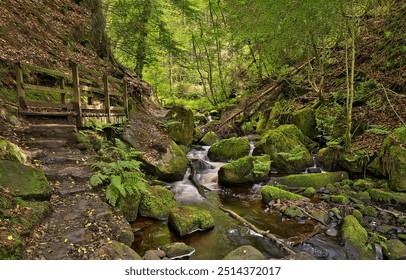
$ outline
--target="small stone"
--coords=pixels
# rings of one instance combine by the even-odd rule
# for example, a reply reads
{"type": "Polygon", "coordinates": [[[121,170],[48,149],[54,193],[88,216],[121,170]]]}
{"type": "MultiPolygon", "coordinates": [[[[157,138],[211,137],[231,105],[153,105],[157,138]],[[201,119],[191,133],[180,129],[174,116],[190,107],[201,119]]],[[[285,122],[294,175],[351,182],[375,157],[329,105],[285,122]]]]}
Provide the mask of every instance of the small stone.
{"type": "Polygon", "coordinates": [[[336,237],[338,234],[338,232],[336,228],[329,228],[326,232],[327,235],[332,237],[336,237]]]}
{"type": "Polygon", "coordinates": [[[161,258],[157,256],[154,252],[150,250],[151,251],[148,251],[144,254],[143,259],[148,260],[160,260],[161,258]]]}

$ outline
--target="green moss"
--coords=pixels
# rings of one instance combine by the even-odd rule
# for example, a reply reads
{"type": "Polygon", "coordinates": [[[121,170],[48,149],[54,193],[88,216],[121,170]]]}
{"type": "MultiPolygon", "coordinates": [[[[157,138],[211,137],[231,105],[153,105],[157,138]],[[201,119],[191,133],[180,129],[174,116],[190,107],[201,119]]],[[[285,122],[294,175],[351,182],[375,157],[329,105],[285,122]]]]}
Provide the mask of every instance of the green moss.
{"type": "Polygon", "coordinates": [[[312,140],[299,129],[296,125],[290,124],[286,124],[278,127],[277,130],[278,131],[282,133],[287,137],[293,139],[295,139],[302,143],[302,144],[306,146],[306,148],[310,149],[314,148],[318,146],[317,143],[312,140]]]}
{"type": "Polygon", "coordinates": [[[307,187],[303,193],[304,196],[308,197],[312,196],[316,194],[316,189],[312,187],[309,187],[308,189],[307,187]]]}
{"type": "Polygon", "coordinates": [[[293,187],[293,186],[298,187],[305,188],[312,187],[318,189],[327,185],[331,183],[338,182],[348,178],[348,173],[344,172],[325,172],[327,173],[307,174],[296,174],[278,178],[274,178],[276,182],[281,184],[293,187]]]}
{"type": "Polygon", "coordinates": [[[319,150],[316,156],[316,159],[317,163],[321,165],[325,170],[330,172],[333,171],[337,163],[339,157],[340,151],[341,153],[342,148],[338,147],[327,147],[319,150]]]}
{"type": "Polygon", "coordinates": [[[366,206],[362,211],[362,212],[365,216],[376,217],[378,216],[378,211],[372,206],[366,206]]]}
{"type": "Polygon", "coordinates": [[[10,189],[14,196],[20,197],[29,200],[33,199],[40,200],[49,200],[51,194],[51,190],[48,183],[44,173],[41,171],[31,167],[23,165],[23,164],[16,162],[4,160],[0,160],[0,185],[10,189]]]}
{"type": "Polygon", "coordinates": [[[389,203],[402,204],[406,204],[406,193],[388,192],[377,189],[369,189],[369,194],[372,200],[378,202],[389,203]]]}
{"type": "Polygon", "coordinates": [[[335,216],[340,216],[341,215],[341,211],[336,207],[334,207],[330,210],[333,214],[334,213],[335,216]]]}
{"type": "Polygon", "coordinates": [[[368,191],[363,191],[365,192],[360,192],[359,191],[358,196],[361,200],[366,201],[371,200],[371,199],[370,195],[368,191]]]}
{"type": "Polygon", "coordinates": [[[352,213],[353,216],[357,219],[359,223],[362,223],[362,220],[363,216],[361,212],[359,210],[355,209],[354,209],[352,213]]]}
{"type": "Polygon", "coordinates": [[[0,159],[5,160],[17,161],[21,163],[23,163],[27,160],[25,155],[18,146],[0,137],[0,159]]]}
{"type": "Polygon", "coordinates": [[[250,144],[248,139],[240,137],[232,137],[232,138],[221,140],[213,144],[210,148],[208,152],[208,157],[213,161],[218,161],[227,162],[231,160],[235,160],[248,155],[250,150],[250,144]]]}
{"type": "Polygon", "coordinates": [[[383,233],[387,233],[392,230],[392,226],[388,225],[382,225],[378,227],[377,231],[383,233]]]}
{"type": "Polygon", "coordinates": [[[289,192],[273,186],[267,185],[263,187],[262,186],[261,193],[264,203],[269,203],[270,201],[279,199],[284,200],[298,200],[304,198],[303,196],[289,192]]]}
{"type": "Polygon", "coordinates": [[[358,179],[360,180],[356,180],[353,185],[353,188],[358,191],[365,191],[370,189],[374,187],[375,183],[370,179],[358,179]]]}
{"type": "Polygon", "coordinates": [[[8,229],[0,231],[0,260],[18,260],[22,259],[23,252],[22,251],[24,243],[19,234],[18,235],[15,231],[8,229]]]}
{"type": "Polygon", "coordinates": [[[181,256],[189,255],[195,252],[195,250],[193,247],[189,246],[184,243],[180,242],[174,242],[176,243],[167,244],[162,247],[161,250],[165,252],[167,257],[170,258],[183,257],[181,256]]]}
{"type": "Polygon", "coordinates": [[[189,163],[185,153],[174,141],[170,141],[170,150],[169,148],[162,158],[162,163],[156,166],[157,170],[158,179],[166,181],[177,181],[182,179],[185,173],[189,163]]]}
{"type": "Polygon", "coordinates": [[[371,174],[376,177],[384,177],[385,172],[383,168],[382,159],[382,157],[378,156],[367,166],[367,171],[371,174]]]}
{"type": "Polygon", "coordinates": [[[283,214],[288,217],[292,218],[299,217],[303,217],[303,212],[299,209],[296,207],[290,207],[286,209],[283,214]]]}
{"type": "Polygon", "coordinates": [[[218,173],[219,183],[223,185],[241,184],[259,182],[267,179],[270,171],[270,167],[271,163],[270,159],[268,155],[262,156],[247,156],[236,160],[232,162],[221,167],[218,173]]]}
{"type": "Polygon", "coordinates": [[[173,193],[169,190],[161,186],[152,186],[147,189],[143,191],[140,205],[139,209],[140,215],[157,219],[164,219],[168,218],[171,209],[177,206],[177,202],[175,201],[173,193]]]}
{"type": "Polygon", "coordinates": [[[120,196],[117,202],[117,206],[122,212],[127,221],[132,222],[136,220],[138,215],[139,207],[141,199],[141,192],[137,189],[133,189],[133,193],[129,194],[124,197],[120,196]]]}
{"type": "Polygon", "coordinates": [[[399,239],[406,240],[406,234],[398,234],[399,239]]]}
{"type": "Polygon", "coordinates": [[[294,112],[292,115],[291,121],[308,137],[311,139],[315,139],[318,135],[316,128],[315,110],[311,108],[304,108],[304,109],[294,112]]]}
{"type": "Polygon", "coordinates": [[[219,136],[214,132],[212,131],[210,131],[206,133],[200,141],[201,144],[203,145],[210,146],[214,144],[215,143],[220,140],[219,136]]]}
{"type": "Polygon", "coordinates": [[[391,239],[386,242],[386,248],[384,248],[383,252],[386,257],[391,260],[401,260],[406,258],[406,245],[401,241],[397,239],[391,239]]]}
{"type": "Polygon", "coordinates": [[[367,244],[368,240],[368,236],[367,231],[363,228],[355,217],[351,215],[349,215],[344,218],[344,221],[342,225],[341,234],[344,244],[349,256],[353,259],[371,259],[369,260],[375,259],[375,254],[373,249],[371,245],[367,244]]]}
{"type": "Polygon", "coordinates": [[[252,246],[246,245],[238,248],[234,250],[225,256],[223,260],[265,260],[265,258],[262,253],[252,246]]]}
{"type": "Polygon", "coordinates": [[[178,144],[188,146],[193,143],[194,121],[193,114],[192,110],[185,108],[181,106],[174,106],[167,114],[165,118],[165,125],[168,132],[172,139],[178,144]]]}
{"type": "Polygon", "coordinates": [[[333,195],[329,197],[332,202],[344,205],[346,205],[350,203],[350,200],[344,195],[333,195]]]}
{"type": "Polygon", "coordinates": [[[181,207],[176,207],[171,210],[168,221],[169,225],[175,232],[181,236],[187,235],[196,231],[206,230],[214,227],[214,219],[208,211],[189,206],[179,206],[181,207]]]}

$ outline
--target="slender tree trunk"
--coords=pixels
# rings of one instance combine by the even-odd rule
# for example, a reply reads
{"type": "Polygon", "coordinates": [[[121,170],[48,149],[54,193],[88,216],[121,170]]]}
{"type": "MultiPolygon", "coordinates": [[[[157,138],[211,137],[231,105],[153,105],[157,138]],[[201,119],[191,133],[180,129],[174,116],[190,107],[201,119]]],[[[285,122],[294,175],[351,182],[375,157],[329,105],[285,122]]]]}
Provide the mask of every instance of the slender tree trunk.
{"type": "Polygon", "coordinates": [[[173,70],[173,54],[170,50],[169,52],[169,73],[170,89],[170,93],[173,97],[174,93],[174,87],[173,70]]]}
{"type": "Polygon", "coordinates": [[[142,8],[141,6],[142,11],[140,21],[140,35],[137,48],[136,49],[136,55],[135,53],[136,61],[136,65],[134,70],[137,75],[142,79],[143,75],[143,71],[147,55],[147,50],[148,46],[147,41],[149,32],[148,31],[148,24],[152,11],[152,5],[151,0],[146,0],[142,2],[142,8]]]}

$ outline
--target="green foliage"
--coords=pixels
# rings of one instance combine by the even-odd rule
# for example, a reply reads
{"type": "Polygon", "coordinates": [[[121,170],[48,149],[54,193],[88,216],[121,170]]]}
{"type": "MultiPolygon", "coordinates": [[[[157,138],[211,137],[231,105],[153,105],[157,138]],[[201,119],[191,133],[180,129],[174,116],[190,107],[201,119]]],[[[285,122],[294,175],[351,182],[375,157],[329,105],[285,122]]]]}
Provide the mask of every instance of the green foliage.
{"type": "Polygon", "coordinates": [[[305,151],[298,145],[297,145],[289,152],[280,152],[276,154],[279,155],[283,157],[286,161],[295,161],[302,160],[305,154],[305,151]]]}
{"type": "Polygon", "coordinates": [[[387,250],[387,246],[386,241],[387,243],[387,238],[384,236],[376,232],[369,232],[368,244],[370,244],[372,245],[376,243],[381,245],[382,247],[383,248],[387,250]]]}
{"type": "Polygon", "coordinates": [[[104,156],[110,155],[109,159],[113,162],[100,162],[92,164],[91,167],[97,171],[90,179],[90,183],[93,187],[107,185],[106,192],[106,199],[111,205],[115,206],[120,197],[124,198],[135,193],[137,189],[146,188],[144,176],[140,168],[141,162],[135,159],[140,153],[134,149],[127,147],[120,139],[115,139],[115,146],[111,145],[102,149],[102,152],[104,156]]]}
{"type": "Polygon", "coordinates": [[[384,125],[370,125],[366,132],[370,132],[379,135],[387,135],[391,133],[391,131],[384,125]]]}

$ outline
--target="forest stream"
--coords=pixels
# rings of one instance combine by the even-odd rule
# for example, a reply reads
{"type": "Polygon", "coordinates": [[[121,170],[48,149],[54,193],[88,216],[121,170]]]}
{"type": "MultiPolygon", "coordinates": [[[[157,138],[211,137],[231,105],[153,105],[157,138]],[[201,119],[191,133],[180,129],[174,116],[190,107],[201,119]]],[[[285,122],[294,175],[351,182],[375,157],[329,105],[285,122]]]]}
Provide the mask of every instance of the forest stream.
{"type": "MultiPolygon", "coordinates": [[[[273,242],[251,230],[234,219],[220,209],[220,205],[235,212],[260,229],[267,231],[281,238],[290,240],[309,233],[314,229],[314,224],[310,219],[300,221],[287,219],[281,215],[271,211],[263,204],[260,190],[264,183],[245,186],[224,188],[218,185],[217,171],[226,163],[210,161],[207,156],[210,146],[203,146],[201,150],[192,149],[187,155],[189,161],[194,161],[196,168],[196,179],[207,188],[202,197],[197,188],[190,179],[191,173],[189,168],[183,180],[166,185],[174,194],[176,201],[182,205],[197,205],[201,208],[209,211],[215,220],[215,226],[212,230],[194,233],[183,237],[178,236],[169,230],[167,220],[156,220],[140,217],[131,225],[136,236],[132,247],[141,255],[152,249],[157,249],[170,242],[183,242],[196,249],[189,259],[204,260],[221,259],[231,251],[243,245],[250,245],[256,248],[267,258],[281,258],[285,255],[273,242]]],[[[305,251],[318,259],[347,259],[344,249],[336,238],[329,237],[323,234],[318,234],[299,245],[299,251],[305,251]]]]}

